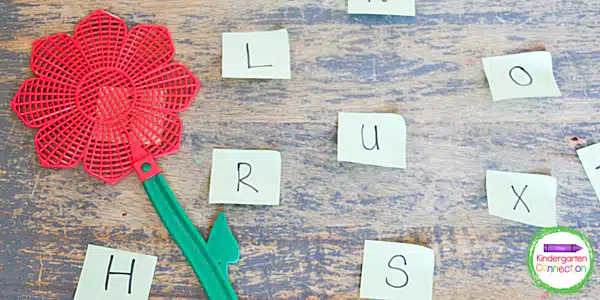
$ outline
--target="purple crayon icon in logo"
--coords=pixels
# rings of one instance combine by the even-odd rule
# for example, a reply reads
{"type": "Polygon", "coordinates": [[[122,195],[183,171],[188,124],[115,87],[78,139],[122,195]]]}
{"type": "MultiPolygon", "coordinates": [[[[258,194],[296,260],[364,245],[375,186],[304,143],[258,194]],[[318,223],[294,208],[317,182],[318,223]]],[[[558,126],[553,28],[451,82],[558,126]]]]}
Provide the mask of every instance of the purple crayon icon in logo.
{"type": "Polygon", "coordinates": [[[544,252],[573,252],[571,253],[577,252],[583,248],[575,244],[544,244],[544,252]]]}

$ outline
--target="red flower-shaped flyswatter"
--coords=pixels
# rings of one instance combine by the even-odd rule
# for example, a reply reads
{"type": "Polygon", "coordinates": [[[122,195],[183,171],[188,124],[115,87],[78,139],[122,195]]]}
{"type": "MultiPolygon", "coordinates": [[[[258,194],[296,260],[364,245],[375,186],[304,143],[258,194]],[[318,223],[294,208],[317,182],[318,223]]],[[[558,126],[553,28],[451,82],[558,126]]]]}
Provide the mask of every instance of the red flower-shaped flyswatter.
{"type": "Polygon", "coordinates": [[[115,183],[135,169],[142,182],[148,195],[166,227],[188,260],[210,299],[238,299],[227,277],[227,264],[238,261],[239,248],[228,227],[224,215],[219,216],[207,244],[186,215],[166,183],[154,159],[179,150],[182,128],[181,121],[176,113],[185,110],[194,98],[200,86],[198,79],[182,64],[171,62],[174,55],[174,48],[169,32],[165,27],[152,25],[138,25],[128,31],[125,23],[117,17],[102,11],[95,11],[77,25],[74,36],[59,33],[36,41],[33,46],[31,68],[38,77],[27,80],[23,83],[11,103],[12,109],[27,126],[40,129],[35,136],[35,145],[40,162],[44,167],[67,168],[77,166],[81,160],[88,173],[108,183],[115,183]]]}

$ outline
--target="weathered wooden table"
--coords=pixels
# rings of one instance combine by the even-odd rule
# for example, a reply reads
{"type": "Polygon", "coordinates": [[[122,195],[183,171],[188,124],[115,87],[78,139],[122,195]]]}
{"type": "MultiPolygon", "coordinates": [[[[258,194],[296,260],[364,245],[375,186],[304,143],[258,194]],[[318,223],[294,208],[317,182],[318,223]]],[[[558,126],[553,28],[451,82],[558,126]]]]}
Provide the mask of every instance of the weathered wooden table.
{"type": "MultiPolygon", "coordinates": [[[[229,269],[233,284],[242,299],[358,299],[363,240],[370,239],[415,243],[434,248],[436,255],[434,299],[548,299],[544,290],[534,287],[525,263],[527,244],[537,229],[488,215],[484,185],[485,169],[548,173],[558,178],[558,224],[584,231],[598,250],[600,237],[600,204],[576,156],[575,145],[600,141],[600,42],[599,1],[417,0],[417,18],[381,16],[348,16],[345,0],[171,1],[102,1],[48,0],[30,1],[0,0],[0,127],[4,133],[0,143],[0,299],[72,299],[88,243],[155,255],[159,258],[151,299],[204,299],[203,290],[150,204],[135,174],[112,186],[86,175],[82,167],[62,170],[40,168],[32,141],[35,130],[24,127],[8,106],[21,81],[33,76],[28,65],[33,40],[59,32],[73,33],[74,25],[94,9],[102,8],[123,17],[130,26],[136,23],[162,23],[170,29],[177,50],[175,59],[188,66],[204,84],[193,105],[180,116],[185,124],[181,152],[159,160],[166,178],[195,224],[205,233],[219,211],[225,211],[241,247],[241,261],[229,269]],[[283,162],[281,205],[277,207],[207,205],[211,150],[217,148],[278,149],[283,162]],[[398,112],[406,118],[408,125],[408,169],[402,170],[336,162],[336,121],[339,112],[398,112]],[[284,27],[290,30],[293,80],[232,80],[220,78],[221,32],[267,30],[284,27]],[[480,57],[506,54],[542,45],[554,55],[555,75],[564,95],[560,98],[515,100],[493,103],[482,69],[480,57]]],[[[580,294],[550,297],[554,299],[600,299],[600,280],[597,273],[580,294]]]]}

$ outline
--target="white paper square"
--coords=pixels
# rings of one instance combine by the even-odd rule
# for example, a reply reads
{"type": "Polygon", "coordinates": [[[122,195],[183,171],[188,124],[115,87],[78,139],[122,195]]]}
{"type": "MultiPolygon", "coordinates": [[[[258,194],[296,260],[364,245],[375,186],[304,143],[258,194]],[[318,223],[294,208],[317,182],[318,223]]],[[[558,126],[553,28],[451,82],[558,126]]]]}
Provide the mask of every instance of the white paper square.
{"type": "Polygon", "coordinates": [[[486,185],[489,213],[495,216],[527,224],[542,227],[553,227],[557,225],[556,216],[556,200],[557,182],[556,178],[544,175],[506,172],[489,170],[486,173],[486,185]],[[518,199],[520,194],[522,201],[518,199]]]}
{"type": "Polygon", "coordinates": [[[390,113],[346,113],[340,112],[338,120],[338,161],[344,161],[395,168],[406,168],[406,124],[404,119],[401,115],[390,113]]]}
{"type": "Polygon", "coordinates": [[[287,29],[279,29],[281,30],[258,32],[231,32],[222,34],[222,77],[227,78],[251,78],[274,79],[291,79],[290,49],[289,38],[287,29]]]}
{"type": "Polygon", "coordinates": [[[418,245],[378,241],[365,240],[360,292],[360,298],[379,299],[391,299],[432,300],[435,255],[432,249],[418,245]]]}
{"type": "Polygon", "coordinates": [[[348,0],[348,14],[368,14],[389,15],[412,16],[416,16],[415,0],[348,0]]]}
{"type": "Polygon", "coordinates": [[[598,143],[593,145],[577,150],[577,153],[584,169],[590,181],[595,192],[597,197],[600,199],[600,143],[598,143]]]}
{"type": "Polygon", "coordinates": [[[483,58],[483,63],[484,71],[490,87],[493,101],[497,101],[509,99],[539,97],[560,97],[561,93],[553,74],[552,57],[550,52],[542,51],[536,51],[510,55],[483,58]]]}
{"type": "Polygon", "coordinates": [[[157,257],[103,247],[89,244],[87,250],[86,255],[79,280],[74,300],[104,300],[109,299],[132,300],[146,300],[149,296],[152,282],[157,261],[157,257]],[[114,273],[132,273],[133,276],[118,274],[110,274],[107,281],[107,275],[109,272],[114,273]],[[129,291],[131,279],[131,294],[129,291]]]}
{"type": "Polygon", "coordinates": [[[242,150],[214,149],[213,152],[211,176],[210,180],[209,203],[214,204],[242,204],[265,205],[279,205],[280,193],[281,163],[281,157],[279,152],[270,150],[242,150]]]}

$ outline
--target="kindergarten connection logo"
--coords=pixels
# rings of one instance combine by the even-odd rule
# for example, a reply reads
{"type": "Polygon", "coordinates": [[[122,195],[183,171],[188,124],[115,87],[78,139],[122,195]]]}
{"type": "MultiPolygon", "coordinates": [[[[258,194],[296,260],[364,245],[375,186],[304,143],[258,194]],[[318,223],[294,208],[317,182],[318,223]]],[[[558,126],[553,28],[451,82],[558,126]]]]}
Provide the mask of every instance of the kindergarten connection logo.
{"type": "Polygon", "coordinates": [[[537,233],[529,244],[527,261],[530,274],[538,286],[545,288],[548,292],[562,294],[578,292],[585,285],[592,275],[594,264],[594,251],[587,237],[576,230],[564,227],[555,227],[551,228],[544,228],[537,233]]]}

